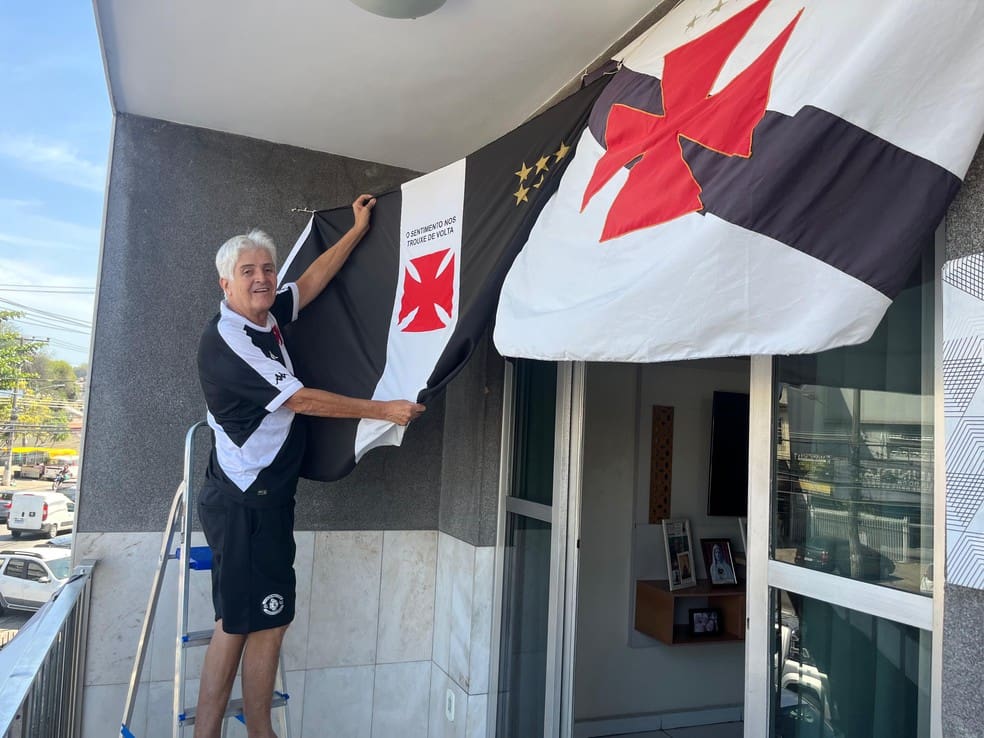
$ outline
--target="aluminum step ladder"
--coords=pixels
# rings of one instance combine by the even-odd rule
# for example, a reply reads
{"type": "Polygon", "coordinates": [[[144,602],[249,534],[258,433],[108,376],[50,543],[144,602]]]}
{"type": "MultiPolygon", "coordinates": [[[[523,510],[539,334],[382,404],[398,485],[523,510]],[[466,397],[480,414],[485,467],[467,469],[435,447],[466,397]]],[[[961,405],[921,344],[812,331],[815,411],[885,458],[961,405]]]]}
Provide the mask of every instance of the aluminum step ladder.
{"type": "MultiPolygon", "coordinates": [[[[138,648],[128,687],[120,732],[121,738],[141,738],[130,730],[140,677],[149,646],[149,639],[168,563],[175,560],[179,563],[177,601],[177,634],[175,646],[172,733],[172,738],[182,738],[184,728],[195,724],[196,707],[185,705],[185,653],[188,648],[207,646],[214,630],[188,631],[189,572],[210,572],[212,561],[211,550],[206,546],[191,546],[192,519],[192,495],[196,484],[192,472],[196,432],[209,426],[203,420],[190,427],[185,439],[183,478],[174,495],[163,537],[161,549],[138,642],[138,648]],[[179,536],[179,544],[174,548],[175,536],[179,536]]],[[[281,738],[290,738],[288,711],[289,696],[285,682],[282,654],[275,679],[272,703],[275,730],[281,738]]],[[[223,736],[232,720],[245,724],[242,698],[229,700],[223,723],[223,736]]]]}

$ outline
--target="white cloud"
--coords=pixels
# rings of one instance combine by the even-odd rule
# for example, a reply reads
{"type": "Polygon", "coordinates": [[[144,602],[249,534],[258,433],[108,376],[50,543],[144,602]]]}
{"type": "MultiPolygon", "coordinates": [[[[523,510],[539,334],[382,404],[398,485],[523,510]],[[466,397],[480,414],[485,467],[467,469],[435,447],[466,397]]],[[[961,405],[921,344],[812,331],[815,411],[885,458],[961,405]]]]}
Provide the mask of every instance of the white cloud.
{"type": "MultiPolygon", "coordinates": [[[[11,309],[26,312],[26,316],[13,322],[25,335],[50,339],[48,350],[53,357],[67,360],[74,364],[87,361],[91,332],[70,324],[64,324],[64,330],[54,327],[60,322],[43,316],[32,315],[32,310],[39,310],[88,323],[93,320],[94,294],[65,294],[14,292],[1,290],[3,297],[19,304],[15,306],[0,302],[0,309],[11,309]]],[[[39,268],[38,262],[27,257],[19,258],[6,258],[0,255],[0,279],[6,284],[39,285],[85,288],[93,288],[95,283],[95,274],[60,275],[49,273],[39,268]]]]}
{"type": "Polygon", "coordinates": [[[22,168],[54,181],[92,191],[103,192],[105,184],[105,167],[83,159],[66,143],[55,141],[42,141],[36,137],[0,133],[0,155],[13,160],[22,168]]]}
{"type": "MultiPolygon", "coordinates": [[[[26,249],[63,250],[88,254],[94,263],[99,248],[100,230],[96,228],[49,217],[38,212],[44,208],[41,202],[0,198],[0,246],[5,245],[26,249]]],[[[0,257],[8,250],[0,248],[0,257]]]]}

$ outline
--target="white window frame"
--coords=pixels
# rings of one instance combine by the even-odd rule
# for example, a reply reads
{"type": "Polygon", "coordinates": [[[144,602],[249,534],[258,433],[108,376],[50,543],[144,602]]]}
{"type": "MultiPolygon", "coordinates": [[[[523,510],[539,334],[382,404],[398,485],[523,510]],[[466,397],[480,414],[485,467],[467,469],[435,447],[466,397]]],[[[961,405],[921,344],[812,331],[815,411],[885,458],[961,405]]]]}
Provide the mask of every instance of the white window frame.
{"type": "Polygon", "coordinates": [[[577,570],[568,571],[568,561],[576,561],[577,538],[570,531],[577,531],[579,507],[571,501],[580,497],[581,431],[583,417],[584,363],[558,362],[554,454],[553,505],[544,505],[510,496],[513,454],[515,407],[515,375],[513,363],[506,362],[499,478],[499,503],[495,557],[489,689],[486,726],[489,738],[495,735],[498,703],[501,620],[504,591],[504,568],[506,517],[509,512],[551,523],[551,549],[544,717],[544,738],[570,738],[572,727],[573,655],[574,629],[573,616],[576,599],[577,570]]]}
{"type": "Polygon", "coordinates": [[[772,663],[770,636],[772,627],[770,602],[773,588],[789,591],[918,628],[931,633],[932,643],[930,701],[930,738],[942,738],[942,654],[945,554],[945,453],[942,363],[942,268],[945,240],[943,226],[937,230],[935,242],[933,378],[934,398],[933,570],[934,584],[932,597],[856,581],[806,569],[770,559],[770,546],[772,495],[772,456],[774,449],[773,406],[773,356],[751,356],[747,570],[744,738],[760,738],[769,735],[772,663]]]}

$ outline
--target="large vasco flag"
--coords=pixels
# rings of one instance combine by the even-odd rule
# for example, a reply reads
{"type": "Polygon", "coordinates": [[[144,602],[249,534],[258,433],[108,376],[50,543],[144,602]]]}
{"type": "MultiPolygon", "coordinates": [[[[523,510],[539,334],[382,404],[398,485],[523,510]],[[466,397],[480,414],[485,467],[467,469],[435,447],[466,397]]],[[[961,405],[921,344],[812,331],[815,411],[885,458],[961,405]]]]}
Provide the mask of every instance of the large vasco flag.
{"type": "Polygon", "coordinates": [[[556,195],[544,210],[504,284],[496,318],[495,343],[504,355],[560,360],[649,361],[727,355],[806,353],[867,340],[911,272],[956,192],[980,140],[984,120],[984,3],[952,0],[686,0],[623,52],[620,70],[597,103],[556,195]]]}
{"type": "MultiPolygon", "coordinates": [[[[809,353],[866,340],[907,280],[955,194],[984,131],[984,3],[946,0],[684,0],[621,54],[618,74],[600,80],[471,157],[415,180],[378,200],[370,232],[336,280],[291,329],[294,364],[305,383],[358,397],[428,399],[461,368],[495,313],[495,343],[503,355],[554,360],[651,361],[729,355],[809,353]]],[[[324,480],[342,477],[367,449],[401,441],[403,429],[372,422],[315,420],[304,475],[324,480]]],[[[351,210],[316,213],[281,274],[293,279],[351,225],[351,210]]]]}
{"type": "MultiPolygon", "coordinates": [[[[555,189],[594,103],[610,77],[603,77],[515,130],[464,159],[404,184],[400,190],[379,196],[372,215],[372,227],[331,284],[286,330],[295,371],[305,385],[353,396],[380,399],[416,399],[425,403],[462,368],[493,317],[503,279],[542,207],[555,189]]],[[[328,482],[346,475],[365,452],[377,446],[399,444],[406,429],[378,421],[309,418],[308,451],[301,474],[328,482]]],[[[315,213],[281,269],[280,281],[291,281],[352,226],[352,211],[349,207],[315,213]]]]}

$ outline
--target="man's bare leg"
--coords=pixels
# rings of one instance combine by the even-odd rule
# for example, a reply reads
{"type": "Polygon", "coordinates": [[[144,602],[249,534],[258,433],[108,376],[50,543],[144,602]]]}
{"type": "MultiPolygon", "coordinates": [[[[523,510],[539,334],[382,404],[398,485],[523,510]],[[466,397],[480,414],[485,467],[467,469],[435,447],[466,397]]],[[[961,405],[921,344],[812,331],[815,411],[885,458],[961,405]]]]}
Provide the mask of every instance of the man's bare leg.
{"type": "Polygon", "coordinates": [[[222,721],[246,641],[246,636],[238,634],[230,634],[223,631],[222,620],[217,620],[213,635],[206,652],[201,676],[194,731],[195,738],[220,738],[222,721]]]}
{"type": "Polygon", "coordinates": [[[287,626],[251,632],[248,636],[243,657],[242,676],[245,720],[249,738],[276,738],[271,721],[271,703],[282,642],[287,626]]]}

